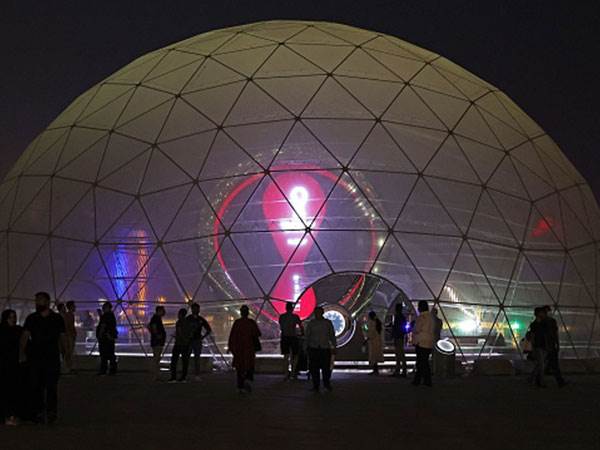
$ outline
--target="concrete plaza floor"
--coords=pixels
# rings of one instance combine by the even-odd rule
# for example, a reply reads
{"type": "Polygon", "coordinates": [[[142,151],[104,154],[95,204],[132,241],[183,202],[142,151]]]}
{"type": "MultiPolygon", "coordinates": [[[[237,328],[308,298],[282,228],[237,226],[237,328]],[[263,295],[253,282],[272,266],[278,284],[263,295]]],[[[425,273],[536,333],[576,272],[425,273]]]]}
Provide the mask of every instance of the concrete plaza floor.
{"type": "Polygon", "coordinates": [[[311,394],[307,381],[285,382],[278,376],[258,375],[252,395],[240,395],[233,387],[233,374],[213,374],[204,376],[202,382],[182,384],[152,383],[145,374],[123,373],[115,377],[97,377],[88,373],[63,378],[60,383],[60,420],[53,426],[24,425],[14,428],[0,427],[0,449],[5,450],[30,449],[68,450],[117,449],[329,449],[524,449],[600,449],[600,376],[572,376],[570,385],[559,390],[549,378],[547,389],[535,389],[518,377],[472,377],[437,381],[433,388],[411,386],[408,380],[350,374],[334,374],[334,392],[311,394]]]}

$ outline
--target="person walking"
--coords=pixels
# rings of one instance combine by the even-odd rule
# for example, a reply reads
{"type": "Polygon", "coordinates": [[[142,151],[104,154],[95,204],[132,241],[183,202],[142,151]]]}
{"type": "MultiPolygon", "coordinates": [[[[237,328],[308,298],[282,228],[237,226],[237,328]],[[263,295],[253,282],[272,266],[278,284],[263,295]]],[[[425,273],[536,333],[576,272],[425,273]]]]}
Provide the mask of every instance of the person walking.
{"type": "Polygon", "coordinates": [[[29,369],[29,380],[31,392],[31,410],[34,422],[53,424],[58,418],[58,383],[60,375],[60,347],[64,348],[65,332],[64,320],[59,315],[50,309],[50,295],[45,292],[38,292],[35,296],[36,311],[26,318],[20,340],[20,362],[27,361],[29,369]]]}
{"type": "Polygon", "coordinates": [[[329,391],[333,390],[330,382],[332,370],[331,365],[331,357],[336,351],[337,342],[333,325],[330,320],[324,318],[324,309],[319,306],[314,309],[314,319],[309,322],[305,329],[305,346],[306,344],[309,360],[309,369],[313,385],[312,392],[319,392],[321,375],[323,379],[323,386],[329,391]]]}
{"type": "Polygon", "coordinates": [[[432,351],[434,340],[434,325],[427,301],[421,300],[418,304],[418,310],[419,314],[415,322],[413,333],[413,339],[416,350],[416,367],[414,379],[412,383],[415,386],[420,385],[422,380],[426,386],[432,386],[431,375],[431,370],[429,364],[429,357],[432,351]]]}
{"type": "Polygon", "coordinates": [[[193,303],[191,307],[191,314],[186,317],[188,328],[191,334],[190,349],[190,355],[193,350],[194,356],[194,369],[195,381],[200,381],[201,361],[201,354],[204,339],[209,336],[212,332],[210,325],[200,314],[200,307],[198,303],[193,303]]]}
{"type": "Polygon", "coordinates": [[[287,380],[291,377],[293,379],[297,379],[297,368],[299,353],[300,351],[298,334],[303,335],[303,326],[300,317],[294,313],[294,304],[291,302],[286,302],[286,312],[280,315],[279,320],[279,325],[281,334],[280,339],[280,344],[281,352],[284,358],[284,379],[287,380]]]}
{"type": "Polygon", "coordinates": [[[165,307],[160,305],[155,307],[155,313],[152,317],[148,325],[149,333],[150,331],[151,347],[153,352],[152,367],[151,371],[154,381],[159,381],[160,377],[160,362],[163,350],[166,343],[166,333],[162,319],[166,312],[165,307]]]}
{"type": "Polygon", "coordinates": [[[558,324],[551,314],[551,309],[548,305],[543,308],[543,319],[546,323],[547,335],[547,366],[549,370],[554,376],[559,387],[563,387],[567,384],[566,380],[562,377],[559,361],[560,342],[558,324]]]}
{"type": "Polygon", "coordinates": [[[77,335],[75,323],[75,318],[76,306],[74,301],[68,301],[61,315],[65,324],[65,346],[63,352],[64,372],[67,374],[71,373],[73,369],[73,360],[77,335]]]}
{"type": "Polygon", "coordinates": [[[368,349],[368,353],[369,365],[372,370],[369,375],[379,375],[379,369],[378,364],[384,361],[383,342],[383,327],[381,322],[374,311],[370,311],[367,319],[365,337],[368,349]]]}
{"type": "Polygon", "coordinates": [[[534,358],[534,367],[530,379],[537,387],[545,388],[544,377],[546,368],[550,369],[555,377],[559,387],[563,387],[566,383],[561,373],[558,363],[559,341],[558,332],[558,328],[555,320],[548,316],[548,307],[536,307],[534,310],[535,319],[531,324],[529,328],[531,335],[531,339],[534,358]]]}
{"type": "Polygon", "coordinates": [[[1,400],[2,408],[0,411],[2,421],[8,426],[13,426],[18,425],[17,417],[19,416],[19,402],[21,395],[21,376],[19,364],[20,341],[23,328],[17,325],[17,315],[15,311],[11,309],[7,309],[2,312],[0,323],[0,384],[4,392],[1,400]]]}
{"type": "Polygon", "coordinates": [[[190,345],[191,337],[189,328],[186,320],[187,312],[186,308],[181,308],[178,312],[178,319],[175,326],[175,342],[172,350],[170,370],[171,374],[169,382],[186,382],[188,370],[190,351],[190,345]],[[182,371],[179,380],[177,377],[177,366],[180,356],[182,361],[182,371]]]}
{"type": "Polygon", "coordinates": [[[99,375],[106,375],[107,370],[110,376],[117,374],[117,363],[115,353],[115,345],[118,335],[116,319],[112,309],[112,304],[107,301],[102,306],[100,319],[96,329],[96,335],[98,342],[100,357],[100,364],[99,375]]]}
{"type": "Polygon", "coordinates": [[[395,358],[396,364],[392,376],[406,378],[407,374],[407,365],[405,351],[405,337],[407,320],[403,313],[403,305],[401,301],[395,304],[395,311],[393,319],[391,332],[394,344],[395,358]]]}
{"type": "Polygon", "coordinates": [[[261,350],[260,339],[261,333],[255,321],[249,318],[249,306],[243,305],[240,309],[241,318],[237,319],[234,323],[231,330],[228,342],[228,351],[233,354],[233,366],[236,370],[237,378],[237,388],[240,393],[251,392],[251,386],[250,382],[253,381],[255,364],[255,358],[256,352],[261,350]]]}

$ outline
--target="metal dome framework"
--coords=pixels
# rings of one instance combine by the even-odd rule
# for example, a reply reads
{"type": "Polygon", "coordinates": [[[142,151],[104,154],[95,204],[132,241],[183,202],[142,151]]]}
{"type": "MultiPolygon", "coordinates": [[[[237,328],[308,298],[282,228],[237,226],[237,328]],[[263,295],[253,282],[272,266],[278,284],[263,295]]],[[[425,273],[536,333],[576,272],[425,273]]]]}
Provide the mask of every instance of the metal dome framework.
{"type": "Polygon", "coordinates": [[[508,353],[520,354],[519,341],[534,306],[552,305],[561,327],[564,354],[580,358],[600,356],[597,261],[600,212],[589,186],[546,133],[502,92],[446,59],[394,37],[342,25],[316,22],[276,21],[239,26],[203,34],[144,55],[80,96],[29,146],[0,186],[0,304],[29,310],[32,293],[46,288],[59,300],[76,300],[92,311],[101,299],[116,300],[122,321],[143,349],[146,345],[143,331],[149,307],[161,303],[178,307],[196,300],[225,327],[233,317],[229,307],[249,303],[270,335],[276,336],[276,327],[267,317],[277,315],[282,300],[297,300],[296,294],[327,274],[348,271],[374,273],[402,288],[412,300],[429,299],[440,308],[447,332],[467,359],[492,355],[507,341],[508,353]]]}

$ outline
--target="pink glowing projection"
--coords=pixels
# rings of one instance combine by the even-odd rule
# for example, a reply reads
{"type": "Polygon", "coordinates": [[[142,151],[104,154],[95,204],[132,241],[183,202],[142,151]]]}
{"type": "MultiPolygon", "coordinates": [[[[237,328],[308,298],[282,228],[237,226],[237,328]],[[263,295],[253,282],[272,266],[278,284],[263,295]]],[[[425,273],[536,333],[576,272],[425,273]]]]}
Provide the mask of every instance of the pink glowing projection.
{"type": "Polygon", "coordinates": [[[314,293],[309,293],[299,298],[306,284],[304,263],[314,244],[310,229],[318,227],[324,216],[326,208],[323,204],[325,200],[325,195],[320,185],[310,173],[274,173],[272,181],[265,190],[262,199],[262,207],[264,216],[268,221],[268,226],[277,249],[283,260],[289,263],[277,280],[271,294],[273,305],[277,312],[281,313],[285,311],[285,301],[297,301],[296,312],[303,319],[311,315],[316,303],[314,293]]]}
{"type": "Polygon", "coordinates": [[[542,237],[551,233],[553,228],[554,230],[556,227],[554,219],[550,217],[543,217],[540,218],[531,232],[531,236],[535,238],[542,237]]]}

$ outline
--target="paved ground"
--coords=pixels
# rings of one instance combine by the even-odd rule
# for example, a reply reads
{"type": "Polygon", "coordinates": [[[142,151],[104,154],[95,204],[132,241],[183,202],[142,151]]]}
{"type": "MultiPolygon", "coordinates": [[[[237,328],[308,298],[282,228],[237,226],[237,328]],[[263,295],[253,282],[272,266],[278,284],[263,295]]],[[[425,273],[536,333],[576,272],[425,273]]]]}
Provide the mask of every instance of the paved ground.
{"type": "Polygon", "coordinates": [[[462,449],[555,449],[600,450],[600,376],[572,376],[570,385],[560,390],[553,385],[542,391],[526,385],[523,379],[511,377],[464,378],[437,382],[434,388],[414,387],[404,380],[362,375],[334,374],[334,392],[317,394],[309,392],[307,382],[283,382],[279,376],[259,376],[252,395],[240,396],[233,388],[233,376],[228,374],[205,375],[203,382],[186,384],[148,383],[145,374],[130,374],[99,378],[87,373],[61,380],[61,419],[53,427],[26,425],[13,429],[0,426],[0,448],[4,450],[31,449],[67,450],[166,449],[325,449],[462,449]]]}

